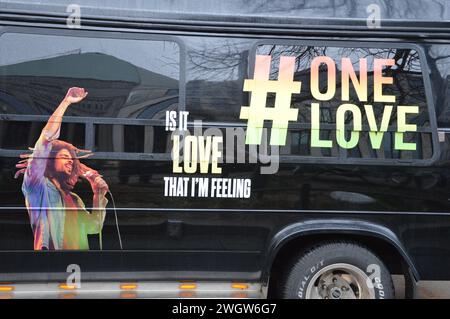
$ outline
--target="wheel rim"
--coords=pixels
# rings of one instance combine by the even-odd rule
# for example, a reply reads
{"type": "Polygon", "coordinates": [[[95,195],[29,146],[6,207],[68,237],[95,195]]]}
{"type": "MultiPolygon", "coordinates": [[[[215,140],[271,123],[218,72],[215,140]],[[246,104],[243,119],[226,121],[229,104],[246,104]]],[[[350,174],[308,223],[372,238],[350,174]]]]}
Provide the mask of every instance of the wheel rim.
{"type": "Polygon", "coordinates": [[[375,289],[367,275],[361,269],[350,264],[338,263],[324,267],[315,274],[309,283],[306,290],[306,299],[375,299],[375,289]]]}

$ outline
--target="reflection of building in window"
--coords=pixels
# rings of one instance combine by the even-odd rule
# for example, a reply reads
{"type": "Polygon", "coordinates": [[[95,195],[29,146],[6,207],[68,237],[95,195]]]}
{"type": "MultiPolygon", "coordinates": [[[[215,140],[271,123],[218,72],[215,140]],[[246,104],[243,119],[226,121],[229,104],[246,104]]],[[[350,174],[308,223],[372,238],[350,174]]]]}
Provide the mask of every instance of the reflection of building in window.
{"type": "MultiPolygon", "coordinates": [[[[61,56],[9,65],[0,67],[0,72],[3,76],[0,93],[0,112],[8,114],[39,115],[47,115],[51,113],[53,107],[70,86],[81,86],[86,88],[89,94],[87,99],[67,112],[67,116],[86,117],[98,117],[132,119],[163,119],[166,110],[178,109],[179,87],[178,80],[138,67],[133,64],[110,55],[95,53],[81,53],[61,56]]],[[[96,143],[97,151],[132,152],[140,151],[145,152],[152,152],[153,140],[153,127],[147,126],[141,129],[132,129],[127,132],[123,125],[104,125],[98,124],[96,128],[96,143]],[[130,140],[137,139],[145,142],[142,146],[130,140]]],[[[30,138],[34,131],[39,131],[39,127],[30,127],[30,138]]],[[[69,141],[76,136],[68,136],[69,141]]],[[[73,134],[77,133],[72,129],[73,134]]]]}

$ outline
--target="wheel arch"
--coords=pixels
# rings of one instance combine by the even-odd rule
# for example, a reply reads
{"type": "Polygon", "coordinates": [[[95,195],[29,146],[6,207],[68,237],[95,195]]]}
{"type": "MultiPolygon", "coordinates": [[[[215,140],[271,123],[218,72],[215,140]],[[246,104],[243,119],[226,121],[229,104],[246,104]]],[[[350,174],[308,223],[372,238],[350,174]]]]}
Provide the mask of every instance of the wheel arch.
{"type": "MultiPolygon", "coordinates": [[[[386,227],[378,224],[365,221],[324,219],[322,220],[306,221],[292,224],[282,229],[277,233],[273,237],[270,243],[265,264],[262,275],[263,283],[273,285],[276,277],[272,275],[280,264],[282,264],[285,259],[295,254],[290,253],[290,249],[302,250],[315,243],[328,240],[351,240],[362,244],[373,250],[385,263],[384,257],[391,255],[400,260],[402,264],[402,272],[405,276],[406,296],[414,296],[414,282],[419,280],[420,276],[413,262],[402,243],[393,231],[386,227]]],[[[391,271],[393,265],[387,265],[391,271]]]]}

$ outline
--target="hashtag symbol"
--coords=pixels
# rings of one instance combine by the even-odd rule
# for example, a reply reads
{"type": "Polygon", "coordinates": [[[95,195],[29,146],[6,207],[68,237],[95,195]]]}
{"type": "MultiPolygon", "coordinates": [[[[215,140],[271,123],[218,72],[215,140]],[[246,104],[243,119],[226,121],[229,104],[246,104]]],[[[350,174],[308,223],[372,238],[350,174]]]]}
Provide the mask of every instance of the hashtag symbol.
{"type": "Polygon", "coordinates": [[[248,119],[247,125],[246,144],[256,145],[261,144],[264,122],[266,120],[272,121],[270,145],[285,145],[286,141],[287,131],[289,121],[297,121],[298,109],[290,108],[291,102],[291,97],[293,93],[300,93],[301,87],[301,82],[293,81],[295,62],[295,57],[281,56],[280,61],[278,80],[269,80],[269,76],[271,60],[271,56],[261,55],[257,55],[255,65],[254,79],[245,79],[243,91],[251,92],[250,106],[242,106],[240,112],[240,119],[248,119]],[[274,107],[266,107],[267,93],[276,93],[274,107]]]}

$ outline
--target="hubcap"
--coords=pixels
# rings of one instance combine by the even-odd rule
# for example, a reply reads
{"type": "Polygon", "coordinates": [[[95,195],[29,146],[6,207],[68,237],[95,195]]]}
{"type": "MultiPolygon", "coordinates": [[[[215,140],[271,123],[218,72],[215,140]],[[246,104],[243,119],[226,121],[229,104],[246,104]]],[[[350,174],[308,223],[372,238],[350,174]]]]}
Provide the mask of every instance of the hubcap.
{"type": "Polygon", "coordinates": [[[375,299],[375,290],[373,285],[368,286],[368,276],[361,269],[350,264],[340,263],[327,266],[323,268],[315,274],[309,283],[306,290],[306,299],[375,299]]]}

